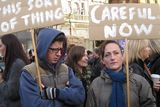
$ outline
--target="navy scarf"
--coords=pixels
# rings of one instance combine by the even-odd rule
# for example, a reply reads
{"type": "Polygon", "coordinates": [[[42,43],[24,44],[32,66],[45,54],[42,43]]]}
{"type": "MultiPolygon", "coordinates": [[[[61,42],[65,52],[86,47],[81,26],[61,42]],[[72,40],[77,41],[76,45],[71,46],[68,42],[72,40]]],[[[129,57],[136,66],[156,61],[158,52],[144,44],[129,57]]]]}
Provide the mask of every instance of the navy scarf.
{"type": "Polygon", "coordinates": [[[107,70],[107,74],[109,75],[112,80],[112,92],[110,98],[109,107],[125,107],[125,98],[124,94],[123,85],[125,81],[125,75],[123,71],[123,70],[122,68],[119,72],[115,72],[111,70],[107,70]]]}

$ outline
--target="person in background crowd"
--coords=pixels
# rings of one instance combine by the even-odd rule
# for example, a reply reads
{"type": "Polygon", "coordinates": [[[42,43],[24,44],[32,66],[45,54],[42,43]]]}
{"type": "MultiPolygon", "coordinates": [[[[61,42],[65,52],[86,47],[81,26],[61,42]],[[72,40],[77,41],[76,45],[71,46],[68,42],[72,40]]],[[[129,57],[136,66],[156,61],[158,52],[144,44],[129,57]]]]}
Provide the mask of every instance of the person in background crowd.
{"type": "MultiPolygon", "coordinates": [[[[101,71],[101,75],[95,79],[93,81],[88,91],[88,93],[86,107],[127,107],[127,96],[126,77],[126,72],[125,67],[123,64],[123,54],[122,49],[119,44],[116,41],[110,40],[106,41],[101,45],[101,56],[104,66],[103,70],[101,71]]],[[[154,96],[153,96],[151,88],[149,84],[143,77],[133,73],[132,72],[131,68],[129,71],[130,93],[130,107],[156,107],[155,100],[154,96]]]]}
{"type": "Polygon", "coordinates": [[[83,85],[85,87],[85,91],[87,94],[87,90],[90,84],[90,78],[91,72],[88,67],[88,70],[87,68],[88,64],[88,60],[87,51],[83,46],[75,46],[71,48],[68,54],[66,62],[67,65],[72,68],[76,76],[82,81],[83,85]]]}
{"type": "MultiPolygon", "coordinates": [[[[150,40],[149,42],[149,46],[151,50],[151,53],[149,61],[150,59],[150,62],[148,64],[149,69],[151,72],[151,74],[159,74],[160,76],[160,40],[150,40]]],[[[158,82],[154,85],[154,89],[156,93],[156,97],[157,107],[160,107],[160,82],[158,82]]]]}
{"type": "Polygon", "coordinates": [[[44,28],[39,31],[37,39],[37,53],[39,61],[39,69],[41,76],[40,74],[42,84],[40,86],[37,84],[37,80],[38,78],[36,74],[36,67],[35,63],[31,63],[31,64],[24,67],[20,78],[20,93],[21,103],[23,107],[71,107],[75,107],[83,103],[85,99],[85,91],[81,81],[75,76],[72,69],[62,62],[64,62],[64,56],[66,51],[67,41],[66,37],[64,33],[58,30],[49,28],[44,28]],[[43,90],[41,92],[39,87],[42,86],[43,90]]]}
{"type": "Polygon", "coordinates": [[[31,63],[35,61],[34,50],[33,49],[29,49],[28,51],[28,55],[30,62],[31,63]]]}
{"type": "Polygon", "coordinates": [[[100,73],[101,69],[102,71],[103,65],[99,56],[100,56],[100,49],[99,48],[95,48],[93,51],[93,58],[91,58],[88,62],[88,63],[90,67],[92,72],[91,75],[91,81],[92,81],[97,77],[99,76],[101,72],[100,73]]]}
{"type": "Polygon", "coordinates": [[[87,50],[88,61],[89,60],[93,58],[93,52],[89,50],[87,50]]]}
{"type": "Polygon", "coordinates": [[[144,77],[148,82],[152,88],[153,91],[153,82],[151,76],[151,74],[149,70],[146,65],[146,62],[148,62],[148,59],[150,55],[149,40],[129,40],[128,43],[128,59],[130,67],[134,69],[134,71],[133,72],[144,77]]]}
{"type": "Polygon", "coordinates": [[[11,34],[6,34],[8,35],[3,35],[0,39],[0,52],[1,54],[4,58],[5,68],[3,72],[4,73],[0,73],[0,96],[1,98],[0,105],[3,105],[5,107],[21,107],[20,101],[19,90],[19,79],[21,74],[21,70],[25,65],[29,63],[27,56],[24,51],[21,43],[15,35],[11,34]]]}

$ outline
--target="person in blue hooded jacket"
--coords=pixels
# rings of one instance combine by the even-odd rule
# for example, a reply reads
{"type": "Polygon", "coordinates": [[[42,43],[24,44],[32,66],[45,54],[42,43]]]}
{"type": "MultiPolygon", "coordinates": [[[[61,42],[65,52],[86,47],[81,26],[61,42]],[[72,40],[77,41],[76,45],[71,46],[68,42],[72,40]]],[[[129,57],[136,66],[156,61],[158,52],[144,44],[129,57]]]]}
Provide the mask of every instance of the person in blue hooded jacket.
{"type": "Polygon", "coordinates": [[[22,69],[22,73],[20,79],[20,95],[22,107],[77,107],[84,102],[85,98],[85,93],[84,88],[81,81],[74,75],[73,70],[63,63],[64,58],[66,50],[67,41],[66,37],[64,33],[55,29],[48,28],[44,28],[39,31],[37,38],[37,52],[39,67],[40,74],[42,85],[41,85],[43,89],[41,92],[37,81],[36,68],[36,67],[35,63],[30,63],[32,64],[26,66],[22,69]]]}

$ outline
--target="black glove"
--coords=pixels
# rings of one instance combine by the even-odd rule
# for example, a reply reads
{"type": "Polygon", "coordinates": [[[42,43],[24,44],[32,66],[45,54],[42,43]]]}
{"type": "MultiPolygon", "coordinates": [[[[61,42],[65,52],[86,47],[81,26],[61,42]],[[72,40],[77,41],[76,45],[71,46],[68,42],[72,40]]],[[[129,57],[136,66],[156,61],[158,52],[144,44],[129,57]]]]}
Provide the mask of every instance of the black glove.
{"type": "Polygon", "coordinates": [[[59,93],[59,89],[50,87],[46,87],[45,90],[44,89],[47,99],[56,99],[58,97],[59,93]]]}

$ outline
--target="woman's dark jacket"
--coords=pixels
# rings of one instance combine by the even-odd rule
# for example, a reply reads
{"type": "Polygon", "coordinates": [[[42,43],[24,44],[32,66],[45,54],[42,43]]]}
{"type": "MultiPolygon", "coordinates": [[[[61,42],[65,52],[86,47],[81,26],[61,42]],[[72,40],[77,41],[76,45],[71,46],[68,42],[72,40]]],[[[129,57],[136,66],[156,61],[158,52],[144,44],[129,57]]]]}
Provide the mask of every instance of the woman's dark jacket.
{"type": "Polygon", "coordinates": [[[139,75],[140,75],[146,79],[152,88],[153,90],[153,82],[149,73],[145,70],[144,66],[144,62],[143,61],[139,59],[140,60],[135,61],[129,65],[131,66],[129,67],[133,68],[133,72],[139,75]]]}
{"type": "Polygon", "coordinates": [[[19,88],[19,80],[21,72],[21,70],[25,65],[25,63],[20,59],[16,59],[15,62],[14,62],[9,70],[9,71],[7,75],[7,79],[3,82],[0,84],[0,106],[5,105],[4,107],[21,107],[20,103],[19,88]]]}
{"type": "MultiPolygon", "coordinates": [[[[152,74],[159,74],[160,76],[160,55],[158,54],[154,54],[151,60],[150,61],[149,65],[148,63],[148,67],[149,67],[152,74]]],[[[156,99],[157,107],[160,107],[160,91],[158,92],[156,92],[156,99]]]]}

